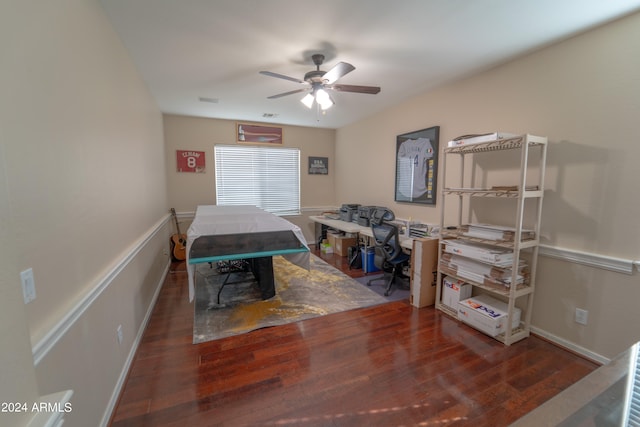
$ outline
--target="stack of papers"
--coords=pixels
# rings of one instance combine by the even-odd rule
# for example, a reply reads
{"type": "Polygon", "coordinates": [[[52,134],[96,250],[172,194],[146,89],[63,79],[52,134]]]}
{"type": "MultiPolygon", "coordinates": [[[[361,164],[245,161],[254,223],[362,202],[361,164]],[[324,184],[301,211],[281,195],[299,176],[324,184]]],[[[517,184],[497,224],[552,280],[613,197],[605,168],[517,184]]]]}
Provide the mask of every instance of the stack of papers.
{"type": "Polygon", "coordinates": [[[414,238],[421,238],[433,236],[439,234],[439,226],[435,225],[427,224],[409,224],[409,237],[414,238]]]}
{"type": "MultiPolygon", "coordinates": [[[[447,253],[443,253],[441,257],[440,266],[445,273],[480,284],[509,288],[512,281],[512,268],[502,268],[483,263],[472,259],[447,253]]],[[[521,261],[516,276],[516,285],[527,285],[529,282],[529,268],[526,262],[521,261]]]]}
{"type": "Polygon", "coordinates": [[[497,140],[513,138],[519,136],[516,134],[501,132],[492,132],[494,133],[481,134],[467,135],[456,138],[448,142],[448,147],[456,147],[462,145],[467,145],[493,141],[497,140]]]}
{"type": "MultiPolygon", "coordinates": [[[[512,227],[507,227],[488,224],[470,224],[462,227],[464,236],[473,237],[489,240],[500,241],[506,241],[513,242],[516,234],[516,229],[512,227]]],[[[532,230],[522,229],[521,236],[521,241],[535,239],[535,232],[532,230]]]]}
{"type": "Polygon", "coordinates": [[[509,267],[513,262],[514,255],[513,252],[506,249],[497,248],[487,245],[477,244],[459,241],[460,240],[444,240],[444,248],[445,252],[475,259],[476,260],[492,264],[499,267],[509,267]]]}
{"type": "MultiPolygon", "coordinates": [[[[518,185],[514,185],[508,186],[502,185],[504,186],[493,186],[492,185],[491,190],[498,191],[516,191],[520,190],[518,185]]],[[[537,185],[531,185],[525,187],[525,191],[535,191],[539,190],[539,186],[537,185]]]]}
{"type": "Polygon", "coordinates": [[[429,235],[429,228],[427,224],[412,224],[410,225],[409,226],[409,236],[412,238],[421,238],[428,237],[429,235]]]}

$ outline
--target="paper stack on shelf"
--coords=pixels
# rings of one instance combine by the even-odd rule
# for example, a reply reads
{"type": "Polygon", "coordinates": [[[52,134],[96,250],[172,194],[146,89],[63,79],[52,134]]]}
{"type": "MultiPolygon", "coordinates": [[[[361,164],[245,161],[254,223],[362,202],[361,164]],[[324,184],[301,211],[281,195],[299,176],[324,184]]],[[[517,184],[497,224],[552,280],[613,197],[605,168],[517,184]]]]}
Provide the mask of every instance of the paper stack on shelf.
{"type": "MultiPolygon", "coordinates": [[[[442,253],[441,257],[440,266],[445,273],[477,283],[496,286],[502,288],[509,288],[512,281],[512,269],[498,267],[468,258],[461,256],[448,253],[442,253]]],[[[527,263],[521,259],[516,278],[516,285],[525,285],[529,283],[529,268],[527,263]]]]}
{"type": "Polygon", "coordinates": [[[477,143],[488,142],[497,140],[513,138],[519,135],[515,134],[500,132],[494,132],[492,133],[482,134],[468,135],[462,136],[448,142],[448,147],[454,147],[462,145],[477,144],[477,143]]]}
{"type": "MultiPolygon", "coordinates": [[[[463,235],[466,236],[498,241],[508,241],[513,242],[515,238],[516,230],[515,228],[488,224],[469,224],[461,227],[463,231],[463,235]]],[[[521,236],[521,241],[535,239],[535,232],[532,230],[522,229],[521,236]]]]}
{"type": "MultiPolygon", "coordinates": [[[[492,185],[491,190],[498,191],[516,191],[520,190],[518,185],[505,186],[507,185],[503,185],[501,186],[493,186],[492,185]]],[[[537,185],[531,185],[525,187],[525,191],[535,191],[539,190],[539,186],[537,185]]]]}
{"type": "Polygon", "coordinates": [[[449,253],[471,258],[492,264],[499,267],[510,267],[513,261],[513,252],[509,250],[494,247],[487,245],[464,242],[457,240],[444,240],[444,250],[449,253]]]}
{"type": "Polygon", "coordinates": [[[421,238],[428,237],[429,235],[429,228],[427,224],[411,224],[409,227],[409,237],[416,238],[421,238]]]}
{"type": "Polygon", "coordinates": [[[414,238],[423,238],[433,236],[439,234],[439,226],[435,225],[414,223],[409,225],[409,237],[414,238]]]}

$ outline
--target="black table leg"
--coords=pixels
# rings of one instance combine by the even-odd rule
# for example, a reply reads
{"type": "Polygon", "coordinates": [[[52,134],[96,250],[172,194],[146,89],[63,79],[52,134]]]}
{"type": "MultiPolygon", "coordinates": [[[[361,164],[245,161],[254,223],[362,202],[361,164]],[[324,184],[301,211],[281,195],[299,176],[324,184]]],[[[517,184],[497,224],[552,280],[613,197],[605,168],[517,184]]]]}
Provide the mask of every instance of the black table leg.
{"type": "Polygon", "coordinates": [[[218,292],[217,297],[217,304],[220,305],[220,296],[223,289],[228,283],[229,276],[233,273],[229,272],[228,272],[218,292]]]}
{"type": "Polygon", "coordinates": [[[249,260],[252,272],[259,284],[262,299],[265,300],[275,296],[275,288],[272,257],[261,257],[257,258],[253,258],[249,260]]]}

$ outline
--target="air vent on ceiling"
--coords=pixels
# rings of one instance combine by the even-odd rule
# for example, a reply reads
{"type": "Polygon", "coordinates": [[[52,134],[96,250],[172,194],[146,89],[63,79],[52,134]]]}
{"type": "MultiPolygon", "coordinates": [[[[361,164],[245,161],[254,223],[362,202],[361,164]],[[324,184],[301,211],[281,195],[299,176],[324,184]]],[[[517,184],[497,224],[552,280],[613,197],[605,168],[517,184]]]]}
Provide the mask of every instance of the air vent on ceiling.
{"type": "Polygon", "coordinates": [[[199,101],[204,102],[211,103],[215,103],[215,104],[219,103],[219,99],[217,98],[199,97],[199,101]]]}

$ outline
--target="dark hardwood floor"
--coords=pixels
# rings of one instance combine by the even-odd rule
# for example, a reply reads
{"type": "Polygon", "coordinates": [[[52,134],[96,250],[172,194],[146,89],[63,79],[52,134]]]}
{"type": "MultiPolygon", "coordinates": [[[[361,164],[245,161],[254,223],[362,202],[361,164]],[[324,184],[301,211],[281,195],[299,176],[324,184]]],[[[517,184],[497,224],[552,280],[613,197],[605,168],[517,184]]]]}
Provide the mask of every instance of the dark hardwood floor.
{"type": "MultiPolygon", "coordinates": [[[[112,426],[393,426],[506,426],[595,369],[597,365],[534,336],[508,347],[429,307],[418,310],[403,301],[339,313],[196,345],[192,344],[193,307],[188,301],[188,287],[183,265],[174,264],[175,271],[168,275],[144,335],[111,422],[112,426]]],[[[360,270],[349,271],[345,258],[324,255],[324,259],[353,276],[363,276],[360,270]]]]}

